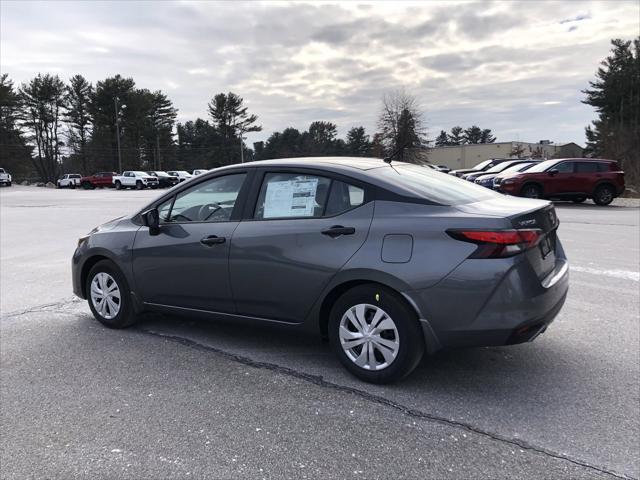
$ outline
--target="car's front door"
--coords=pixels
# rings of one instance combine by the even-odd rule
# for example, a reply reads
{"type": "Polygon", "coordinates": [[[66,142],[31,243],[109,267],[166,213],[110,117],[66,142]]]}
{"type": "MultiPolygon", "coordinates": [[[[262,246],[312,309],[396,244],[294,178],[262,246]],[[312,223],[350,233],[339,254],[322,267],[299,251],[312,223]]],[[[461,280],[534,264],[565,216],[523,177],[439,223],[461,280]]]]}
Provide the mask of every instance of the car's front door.
{"type": "Polygon", "coordinates": [[[544,181],[544,192],[546,196],[561,195],[570,192],[574,192],[573,188],[575,188],[574,181],[574,162],[570,161],[565,161],[552,166],[547,172],[547,177],[544,181]]]}
{"type": "Polygon", "coordinates": [[[297,323],[302,322],[323,289],[331,279],[362,245],[368,233],[373,215],[373,206],[366,187],[356,182],[303,171],[266,171],[261,181],[251,218],[243,220],[234,233],[231,244],[230,261],[230,277],[238,314],[297,323]]]}
{"type": "Polygon", "coordinates": [[[239,213],[244,193],[242,189],[248,176],[248,172],[235,172],[208,179],[178,193],[159,205],[160,227],[157,235],[150,235],[149,228],[143,227],[137,232],[133,250],[133,271],[137,290],[145,303],[168,306],[227,313],[233,313],[235,309],[229,283],[228,260],[231,237],[238,224],[239,213]]]}

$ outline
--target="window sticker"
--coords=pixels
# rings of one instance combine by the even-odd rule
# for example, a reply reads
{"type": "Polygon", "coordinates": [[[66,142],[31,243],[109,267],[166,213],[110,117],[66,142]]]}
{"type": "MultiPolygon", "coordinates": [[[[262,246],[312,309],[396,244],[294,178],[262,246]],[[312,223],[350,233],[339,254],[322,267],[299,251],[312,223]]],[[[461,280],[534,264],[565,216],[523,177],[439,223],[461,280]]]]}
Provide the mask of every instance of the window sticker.
{"type": "Polygon", "coordinates": [[[269,182],[267,186],[263,218],[296,217],[313,217],[316,205],[315,200],[318,183],[319,178],[303,179],[296,179],[285,181],[269,182]]]}

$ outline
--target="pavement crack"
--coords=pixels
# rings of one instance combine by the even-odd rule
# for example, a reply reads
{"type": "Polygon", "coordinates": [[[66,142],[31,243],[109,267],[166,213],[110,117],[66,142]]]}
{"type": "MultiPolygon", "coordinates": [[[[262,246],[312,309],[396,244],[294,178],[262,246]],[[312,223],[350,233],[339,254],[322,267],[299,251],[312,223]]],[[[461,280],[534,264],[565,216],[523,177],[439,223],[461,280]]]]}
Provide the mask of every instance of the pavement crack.
{"type": "Polygon", "coordinates": [[[48,311],[66,307],[70,305],[82,303],[84,301],[81,299],[76,297],[72,297],[67,299],[51,303],[34,306],[27,309],[14,311],[6,313],[1,316],[4,318],[10,318],[19,316],[24,315],[30,313],[36,313],[48,311]]]}
{"type": "Polygon", "coordinates": [[[633,477],[599,466],[532,444],[520,439],[507,437],[481,428],[468,423],[450,419],[411,408],[389,399],[356,388],[338,384],[326,380],[321,376],[312,375],[287,367],[271,363],[257,361],[250,358],[214,347],[202,344],[186,338],[145,329],[138,329],[139,332],[152,335],[196,349],[212,352],[232,361],[256,368],[273,371],[311,383],[318,386],[352,394],[371,402],[391,408],[411,417],[462,429],[509,445],[567,462],[603,474],[626,480],[639,480],[633,477]]]}

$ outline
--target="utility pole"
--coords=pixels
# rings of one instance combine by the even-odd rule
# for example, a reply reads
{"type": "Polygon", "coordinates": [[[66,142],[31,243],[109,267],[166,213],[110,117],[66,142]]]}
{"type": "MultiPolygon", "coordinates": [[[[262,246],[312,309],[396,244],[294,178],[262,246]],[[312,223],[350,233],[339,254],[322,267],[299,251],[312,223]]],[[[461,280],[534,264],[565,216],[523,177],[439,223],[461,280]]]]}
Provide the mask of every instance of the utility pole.
{"type": "Polygon", "coordinates": [[[122,172],[122,160],[121,155],[120,136],[119,125],[120,121],[119,117],[118,98],[114,96],[115,118],[116,135],[117,141],[118,165],[118,173],[121,174],[122,172]]]}

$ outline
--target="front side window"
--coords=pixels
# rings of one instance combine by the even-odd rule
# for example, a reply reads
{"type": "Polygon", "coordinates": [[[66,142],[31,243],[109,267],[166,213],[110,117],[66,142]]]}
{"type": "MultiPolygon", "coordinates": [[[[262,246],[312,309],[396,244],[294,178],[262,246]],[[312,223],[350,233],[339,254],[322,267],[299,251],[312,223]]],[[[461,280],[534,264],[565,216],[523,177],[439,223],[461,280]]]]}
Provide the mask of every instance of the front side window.
{"type": "Polygon", "coordinates": [[[158,206],[159,214],[161,223],[215,222],[222,222],[229,221],[238,196],[247,174],[242,173],[218,177],[201,183],[180,193],[158,206]]]}
{"type": "Polygon", "coordinates": [[[556,170],[560,173],[573,173],[573,162],[563,162],[550,169],[552,170],[556,170]]]}

